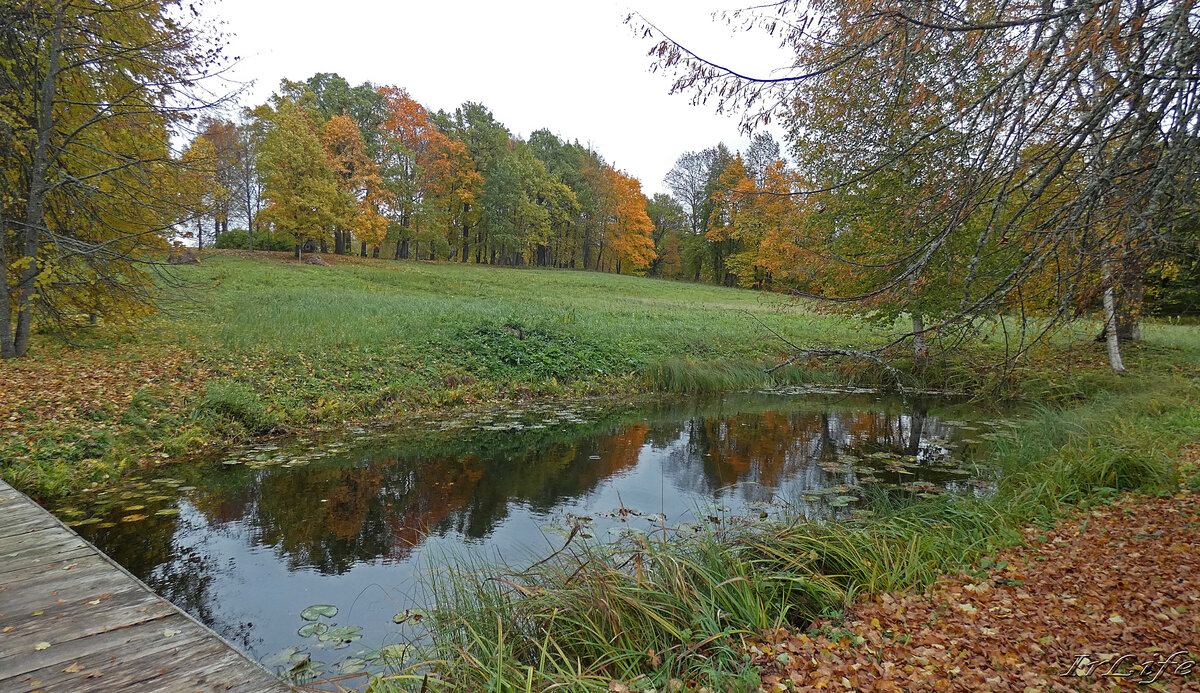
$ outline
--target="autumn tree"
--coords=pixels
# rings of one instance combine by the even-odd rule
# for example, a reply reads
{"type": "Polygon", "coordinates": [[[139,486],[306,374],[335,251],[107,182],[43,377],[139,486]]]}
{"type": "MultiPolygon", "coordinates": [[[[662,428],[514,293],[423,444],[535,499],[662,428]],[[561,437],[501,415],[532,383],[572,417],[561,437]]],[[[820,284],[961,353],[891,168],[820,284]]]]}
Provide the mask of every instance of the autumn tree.
{"type": "MultiPolygon", "coordinates": [[[[475,170],[482,178],[481,194],[498,163],[509,154],[510,132],[497,121],[491,111],[481,104],[467,101],[452,113],[439,112],[430,119],[442,133],[463,144],[475,170]]],[[[474,254],[464,253],[461,259],[465,262],[472,256],[476,263],[488,261],[488,217],[482,209],[468,207],[464,211],[463,218],[466,223],[462,228],[464,250],[468,244],[465,239],[473,231],[474,254]]]]}
{"type": "Polygon", "coordinates": [[[259,169],[262,173],[263,194],[268,206],[260,213],[263,220],[271,223],[275,231],[294,238],[296,258],[300,259],[305,241],[325,238],[327,229],[339,222],[339,211],[344,209],[344,196],[338,186],[337,178],[314,126],[301,109],[290,101],[285,99],[278,101],[275,108],[263,107],[260,115],[266,129],[259,153],[259,169]]]}
{"type": "Polygon", "coordinates": [[[1045,317],[1013,353],[1019,354],[1053,327],[1102,303],[1112,369],[1123,372],[1117,332],[1120,299],[1137,297],[1131,286],[1152,262],[1180,246],[1179,223],[1194,211],[1200,159],[1197,135],[1200,105],[1195,69],[1200,17],[1190,0],[1100,1],[1085,3],[1041,3],[832,0],[804,3],[787,1],[729,18],[764,30],[795,52],[794,65],[770,78],[754,79],[701,58],[667,37],[653,51],[661,66],[676,73],[675,89],[715,98],[722,108],[744,110],[748,127],[781,117],[790,123],[794,154],[802,157],[809,146],[825,147],[826,166],[814,171],[812,190],[896,200],[915,212],[892,219],[893,240],[870,289],[826,297],[843,301],[912,296],[940,262],[956,271],[954,310],[919,331],[938,334],[1016,309],[1035,308],[1045,317]],[[937,172],[915,181],[897,181],[897,173],[937,172]]]}
{"type": "Polygon", "coordinates": [[[206,118],[201,121],[202,126],[199,137],[211,144],[213,157],[212,168],[220,194],[212,199],[210,211],[213,217],[214,229],[214,239],[228,230],[229,219],[234,215],[236,206],[235,191],[238,185],[238,176],[244,168],[243,160],[246,155],[234,123],[223,119],[206,118]]]}
{"type": "Polygon", "coordinates": [[[361,242],[361,255],[366,257],[368,244],[377,248],[386,236],[387,223],[380,213],[380,208],[388,199],[377,164],[369,158],[359,128],[347,115],[338,115],[329,120],[320,127],[320,138],[340,193],[338,203],[334,211],[335,221],[334,225],[335,253],[340,254],[346,252],[353,230],[361,242]]]}
{"type": "Polygon", "coordinates": [[[149,254],[165,246],[165,239],[182,213],[175,183],[181,175],[179,160],[171,155],[170,133],[209,101],[196,86],[222,60],[219,42],[188,21],[187,8],[174,1],[147,3],[140,0],[43,0],[6,4],[0,11],[0,191],[0,358],[18,357],[27,352],[35,314],[47,326],[67,326],[78,313],[118,317],[145,310],[154,293],[149,254]]]}
{"type": "Polygon", "coordinates": [[[346,116],[358,127],[368,157],[376,161],[380,161],[384,144],[382,124],[387,116],[383,97],[376,85],[367,82],[353,87],[347,80],[335,73],[318,73],[303,81],[282,80],[278,96],[291,100],[306,111],[311,120],[319,126],[338,116],[346,116]]]}
{"type": "Polygon", "coordinates": [[[264,125],[255,118],[252,111],[246,110],[236,128],[240,156],[236,163],[232,189],[246,224],[250,250],[255,248],[254,235],[258,228],[258,216],[264,205],[261,180],[258,168],[258,153],[265,135],[264,125]]]}
{"type": "Polygon", "coordinates": [[[229,189],[223,184],[219,169],[221,165],[217,151],[210,139],[198,135],[181,157],[182,165],[178,185],[180,207],[184,214],[180,221],[186,225],[194,222],[197,249],[204,249],[204,224],[206,217],[213,221],[213,232],[211,238],[214,243],[220,230],[220,220],[225,212],[230,193],[229,189]]]}
{"type": "Polygon", "coordinates": [[[756,174],[743,165],[740,155],[727,167],[713,196],[714,206],[708,237],[722,248],[722,264],[728,273],[727,283],[760,289],[772,288],[773,270],[776,265],[771,256],[778,238],[795,227],[796,200],[791,195],[795,186],[794,176],[780,158],[762,165],[764,170],[756,174]]]}
{"type": "Polygon", "coordinates": [[[394,87],[382,87],[379,92],[383,97],[386,117],[383,122],[385,162],[383,170],[395,200],[394,221],[398,224],[396,259],[408,258],[410,244],[424,240],[432,247],[438,238],[446,244],[446,226],[439,228],[429,223],[437,219],[442,208],[434,193],[447,191],[456,184],[448,179],[439,181],[439,176],[453,177],[459,173],[455,165],[466,166],[464,151],[460,148],[454,153],[451,139],[439,130],[429,117],[427,110],[404,90],[394,87]]]}
{"type": "MultiPolygon", "coordinates": [[[[607,167],[604,172],[609,179],[613,198],[611,205],[612,215],[605,229],[605,237],[616,261],[616,272],[640,272],[647,268],[656,257],[654,242],[651,235],[654,227],[646,212],[647,201],[641,190],[640,182],[635,178],[623,172],[607,167]]],[[[597,257],[597,266],[601,266],[604,247],[603,242],[597,257]]]]}

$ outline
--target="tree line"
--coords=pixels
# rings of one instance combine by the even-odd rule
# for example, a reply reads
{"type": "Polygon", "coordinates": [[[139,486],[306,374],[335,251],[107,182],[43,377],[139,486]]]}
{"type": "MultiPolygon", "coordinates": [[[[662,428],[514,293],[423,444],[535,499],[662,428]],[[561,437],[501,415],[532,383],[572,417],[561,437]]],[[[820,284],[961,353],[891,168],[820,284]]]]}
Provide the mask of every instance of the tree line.
{"type": "Polygon", "coordinates": [[[265,234],[284,239],[298,253],[305,247],[333,253],[400,259],[428,259],[498,265],[573,268],[632,273],[644,273],[658,258],[641,183],[608,163],[594,149],[562,139],[544,128],[523,139],[514,136],[483,104],[467,102],[452,112],[430,111],[401,88],[365,83],[354,87],[337,74],[321,73],[301,82],[285,81],[267,103],[244,111],[239,122],[208,120],[182,156],[193,173],[188,187],[190,218],[185,222],[198,245],[221,242],[233,218],[245,225],[246,236],[237,242],[260,248],[265,234]]]}
{"type": "Polygon", "coordinates": [[[1200,13],[1186,0],[1021,4],[853,0],[771,3],[727,18],[795,51],[795,63],[772,78],[756,79],[705,60],[646,24],[658,69],[676,75],[675,88],[743,112],[748,132],[771,120],[784,126],[788,161],[772,137],[760,133],[742,153],[721,145],[681,155],[665,182],[671,194],[646,199],[637,180],[607,163],[598,152],[543,129],[518,139],[480,103],[432,113],[397,86],[352,85],[332,73],[283,84],[267,103],[243,112],[237,122],[201,118],[231,101],[198,86],[224,66],[222,38],[199,20],[198,2],[118,0],[25,0],[0,7],[0,357],[20,356],[28,348],[35,312],[41,326],[69,328],[79,315],[135,316],[148,309],[161,282],[154,257],[186,226],[199,244],[229,242],[241,221],[249,248],[273,244],[372,256],[639,273],[791,293],[892,325],[903,315],[912,329],[863,354],[872,358],[907,339],[920,359],[930,337],[950,347],[990,326],[1011,337],[1010,364],[1063,322],[1102,310],[1111,363],[1122,371],[1119,341],[1137,337],[1137,320],[1149,298],[1178,310],[1196,306],[1200,163],[1200,13]],[[179,152],[180,132],[201,132],[179,152]]]}

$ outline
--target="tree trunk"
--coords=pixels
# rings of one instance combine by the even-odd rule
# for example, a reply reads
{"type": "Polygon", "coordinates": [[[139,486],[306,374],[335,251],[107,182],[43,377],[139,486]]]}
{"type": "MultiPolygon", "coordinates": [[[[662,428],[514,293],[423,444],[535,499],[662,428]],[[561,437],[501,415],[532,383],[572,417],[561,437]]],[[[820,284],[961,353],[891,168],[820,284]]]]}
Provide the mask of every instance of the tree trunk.
{"type": "Polygon", "coordinates": [[[1108,285],[1104,291],[1103,300],[1105,316],[1107,349],[1110,366],[1115,373],[1125,373],[1126,371],[1120,351],[1120,343],[1118,331],[1115,291],[1112,281],[1111,261],[1106,261],[1104,265],[1104,272],[1108,285]]]}
{"type": "Polygon", "coordinates": [[[63,6],[61,2],[56,4],[52,36],[49,49],[46,75],[42,83],[38,109],[37,136],[33,157],[23,236],[22,260],[27,262],[21,272],[16,292],[17,306],[16,326],[12,343],[11,356],[20,357],[26,353],[31,332],[33,303],[36,287],[35,283],[39,270],[37,259],[39,241],[45,217],[45,197],[49,189],[48,176],[51,160],[50,141],[54,128],[54,106],[59,63],[62,46],[63,6]]]}
{"type": "Polygon", "coordinates": [[[400,241],[399,250],[399,259],[409,259],[409,242],[406,238],[400,241]]]}
{"type": "Polygon", "coordinates": [[[925,328],[922,314],[913,312],[912,318],[914,362],[919,367],[924,366],[928,360],[928,355],[927,346],[924,333],[925,328]]]}
{"type": "Polygon", "coordinates": [[[344,243],[342,231],[336,227],[333,231],[334,239],[334,253],[338,255],[342,255],[344,251],[344,243]]]}
{"type": "Polygon", "coordinates": [[[10,301],[10,289],[8,281],[8,268],[5,244],[2,240],[7,237],[8,222],[0,215],[0,358],[13,358],[15,355],[13,339],[12,308],[10,301]]]}
{"type": "Polygon", "coordinates": [[[361,240],[360,251],[360,256],[364,258],[368,257],[367,256],[367,242],[361,240]]]}
{"type": "Polygon", "coordinates": [[[302,244],[298,241],[295,246],[294,253],[295,259],[299,261],[302,259],[302,244]]]}

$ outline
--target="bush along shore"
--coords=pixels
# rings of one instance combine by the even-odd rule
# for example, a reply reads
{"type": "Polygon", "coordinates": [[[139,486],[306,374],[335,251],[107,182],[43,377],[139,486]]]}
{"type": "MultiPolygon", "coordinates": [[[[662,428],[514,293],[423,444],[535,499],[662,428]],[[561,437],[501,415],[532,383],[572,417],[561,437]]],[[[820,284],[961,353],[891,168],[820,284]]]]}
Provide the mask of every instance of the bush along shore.
{"type": "Polygon", "coordinates": [[[436,605],[429,615],[430,633],[410,667],[375,683],[380,690],[442,690],[719,691],[788,690],[791,680],[777,670],[789,659],[764,659],[764,638],[778,646],[778,633],[804,633],[848,649],[863,643],[841,625],[844,612],[862,598],[927,587],[944,575],[996,566],[995,552],[1040,535],[1072,512],[1105,504],[1124,494],[1174,494],[1180,489],[1200,490],[1194,469],[1179,466],[1179,453],[1200,438],[1200,379],[1193,363],[1135,379],[1094,378],[1075,383],[1077,402],[1032,408],[1012,433],[993,442],[986,462],[998,470],[995,492],[981,497],[953,494],[897,501],[877,498],[870,514],[842,522],[816,523],[797,517],[774,518],[747,526],[680,533],[669,530],[605,545],[572,545],[535,567],[523,570],[466,562],[433,570],[429,589],[436,605]]]}

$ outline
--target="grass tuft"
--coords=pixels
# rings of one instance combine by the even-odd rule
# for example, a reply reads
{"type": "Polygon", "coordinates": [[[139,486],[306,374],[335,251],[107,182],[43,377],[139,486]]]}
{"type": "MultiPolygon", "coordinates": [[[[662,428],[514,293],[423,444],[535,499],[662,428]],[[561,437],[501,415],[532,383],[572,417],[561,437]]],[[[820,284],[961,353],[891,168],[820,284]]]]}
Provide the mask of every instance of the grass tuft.
{"type": "Polygon", "coordinates": [[[259,400],[253,391],[238,382],[223,381],[209,384],[206,388],[196,407],[193,418],[198,419],[205,418],[214,419],[243,428],[250,435],[267,432],[276,426],[277,419],[259,400]]]}

